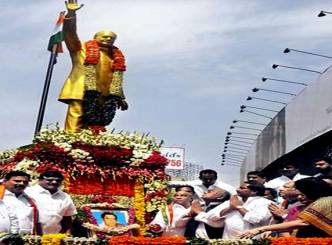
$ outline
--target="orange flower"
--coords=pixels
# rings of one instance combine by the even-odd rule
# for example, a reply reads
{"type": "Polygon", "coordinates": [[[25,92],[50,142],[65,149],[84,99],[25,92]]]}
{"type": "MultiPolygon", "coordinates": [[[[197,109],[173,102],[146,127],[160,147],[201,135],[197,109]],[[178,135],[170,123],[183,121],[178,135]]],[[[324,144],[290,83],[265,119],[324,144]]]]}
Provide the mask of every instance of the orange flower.
{"type": "Polygon", "coordinates": [[[283,237],[279,238],[270,238],[269,240],[271,241],[271,245],[331,245],[332,243],[332,238],[305,238],[287,237],[283,237]]]}
{"type": "Polygon", "coordinates": [[[145,237],[139,237],[119,236],[114,236],[112,237],[111,237],[108,244],[111,245],[162,245],[185,245],[186,243],[186,238],[181,236],[177,237],[159,237],[155,238],[145,237]]]}

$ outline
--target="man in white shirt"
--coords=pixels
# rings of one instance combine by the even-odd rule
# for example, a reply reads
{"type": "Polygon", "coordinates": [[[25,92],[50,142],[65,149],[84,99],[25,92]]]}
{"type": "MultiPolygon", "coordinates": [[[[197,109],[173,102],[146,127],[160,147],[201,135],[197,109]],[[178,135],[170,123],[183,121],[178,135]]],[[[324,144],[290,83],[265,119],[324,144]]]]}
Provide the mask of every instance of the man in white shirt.
{"type": "Polygon", "coordinates": [[[299,174],[299,170],[295,163],[287,163],[283,165],[280,170],[281,172],[281,176],[271,180],[264,184],[265,186],[266,187],[276,189],[278,192],[281,186],[282,187],[285,183],[294,180],[292,181],[297,181],[297,180],[309,177],[311,177],[311,176],[299,174]]]}
{"type": "Polygon", "coordinates": [[[202,227],[203,222],[214,227],[224,227],[222,239],[236,239],[240,233],[253,227],[257,227],[268,224],[272,214],[269,211],[268,206],[272,201],[263,197],[265,189],[263,184],[251,182],[250,183],[244,182],[237,190],[237,195],[233,195],[230,200],[223,203],[208,212],[203,212],[203,210],[198,207],[192,207],[192,211],[197,214],[195,220],[202,222],[196,232],[196,237],[207,238],[207,235],[205,231],[202,227]]]}
{"type": "Polygon", "coordinates": [[[261,171],[256,171],[257,170],[253,171],[249,171],[246,175],[247,175],[247,181],[250,182],[258,182],[262,184],[265,184],[266,182],[266,178],[265,174],[261,171]]]}
{"type": "Polygon", "coordinates": [[[26,193],[30,196],[35,200],[40,212],[40,222],[42,226],[43,234],[47,234],[66,233],[70,234],[72,226],[72,216],[77,213],[75,206],[70,196],[59,189],[61,185],[64,178],[62,174],[58,171],[46,171],[40,175],[38,184],[31,187],[27,188],[26,193]]]}
{"type": "MultiPolygon", "coordinates": [[[[217,172],[211,169],[205,169],[199,172],[199,180],[182,182],[184,184],[191,185],[194,189],[197,196],[201,204],[205,206],[205,211],[208,211],[217,206],[226,200],[228,200],[231,194],[235,194],[236,192],[235,188],[219,180],[217,180],[218,178],[217,172]]],[[[199,224],[200,223],[190,220],[185,233],[185,237],[191,237],[195,236],[196,230],[199,224]]],[[[211,239],[221,238],[222,230],[213,228],[206,224],[206,231],[211,239]]],[[[177,182],[171,182],[175,184],[177,182]]]]}
{"type": "Polygon", "coordinates": [[[159,211],[152,222],[151,222],[149,226],[149,230],[155,233],[162,233],[162,236],[183,236],[184,234],[187,223],[191,217],[190,209],[193,198],[192,194],[188,192],[184,191],[177,191],[174,196],[173,202],[159,211]]]}
{"type": "Polygon", "coordinates": [[[24,191],[28,185],[30,180],[30,175],[24,172],[20,171],[12,171],[7,173],[3,181],[6,190],[5,191],[3,199],[4,204],[16,215],[18,219],[19,229],[19,233],[30,234],[38,235],[38,211],[36,206],[34,202],[24,191]]]}
{"type": "Polygon", "coordinates": [[[202,204],[205,204],[206,202],[217,201],[216,199],[221,198],[227,193],[234,194],[236,193],[236,189],[232,186],[225,183],[219,180],[217,180],[218,178],[217,172],[211,169],[205,169],[199,172],[199,180],[189,181],[171,181],[171,184],[176,185],[189,185],[193,187],[197,196],[202,204]]]}
{"type": "Polygon", "coordinates": [[[15,213],[13,213],[11,209],[5,205],[3,201],[1,199],[0,202],[0,233],[10,233],[15,234],[19,233],[19,226],[18,219],[15,213]]]}

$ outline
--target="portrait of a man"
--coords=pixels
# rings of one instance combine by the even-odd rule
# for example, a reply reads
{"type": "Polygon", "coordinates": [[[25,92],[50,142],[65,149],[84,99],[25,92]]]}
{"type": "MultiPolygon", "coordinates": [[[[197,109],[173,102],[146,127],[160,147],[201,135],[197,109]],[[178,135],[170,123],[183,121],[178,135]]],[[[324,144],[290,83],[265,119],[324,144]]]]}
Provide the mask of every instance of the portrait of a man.
{"type": "Polygon", "coordinates": [[[98,225],[100,226],[109,227],[113,227],[120,228],[128,225],[128,212],[125,210],[91,210],[93,216],[96,220],[98,225]]]}

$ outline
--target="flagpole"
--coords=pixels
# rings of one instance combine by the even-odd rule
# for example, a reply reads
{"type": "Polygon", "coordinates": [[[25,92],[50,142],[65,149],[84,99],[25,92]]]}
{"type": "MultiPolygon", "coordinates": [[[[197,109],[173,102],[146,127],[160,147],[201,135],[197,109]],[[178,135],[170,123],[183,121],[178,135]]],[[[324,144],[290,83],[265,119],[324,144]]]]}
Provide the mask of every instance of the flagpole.
{"type": "Polygon", "coordinates": [[[46,77],[45,79],[43,91],[40,104],[38,115],[35,129],[34,136],[36,136],[40,131],[42,126],[44,115],[47,99],[50,85],[53,69],[56,62],[56,58],[58,53],[58,44],[54,44],[52,48],[52,49],[48,66],[46,77]]]}

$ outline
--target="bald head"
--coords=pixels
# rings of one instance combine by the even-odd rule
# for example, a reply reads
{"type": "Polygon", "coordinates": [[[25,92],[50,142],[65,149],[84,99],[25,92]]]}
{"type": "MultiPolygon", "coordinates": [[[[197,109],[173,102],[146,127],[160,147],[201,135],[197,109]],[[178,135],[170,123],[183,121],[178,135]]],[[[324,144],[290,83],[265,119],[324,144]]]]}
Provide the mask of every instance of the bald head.
{"type": "Polygon", "coordinates": [[[117,36],[114,32],[107,30],[103,30],[105,31],[100,31],[95,34],[94,37],[94,38],[100,46],[107,47],[111,47],[116,39],[117,37],[117,36]]]}

